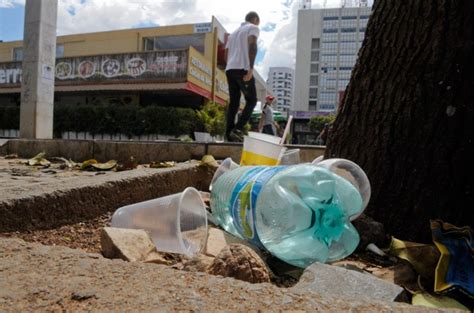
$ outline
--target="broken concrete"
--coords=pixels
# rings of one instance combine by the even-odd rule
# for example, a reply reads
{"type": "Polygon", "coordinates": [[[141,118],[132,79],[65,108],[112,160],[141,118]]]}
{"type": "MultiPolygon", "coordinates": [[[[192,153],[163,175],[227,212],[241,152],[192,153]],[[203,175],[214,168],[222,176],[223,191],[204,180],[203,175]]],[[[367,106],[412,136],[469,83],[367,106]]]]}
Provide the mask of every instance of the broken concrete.
{"type": "Polygon", "coordinates": [[[146,231],[137,229],[128,229],[109,227],[104,227],[101,233],[101,239],[102,254],[106,257],[112,259],[119,258],[123,260],[132,262],[141,261],[145,261],[150,254],[156,250],[155,246],[146,231]]]}
{"type": "Polygon", "coordinates": [[[393,301],[404,289],[399,286],[377,278],[371,275],[335,266],[318,263],[314,263],[306,269],[301,277],[299,282],[289,290],[302,292],[313,291],[319,294],[327,296],[334,296],[340,298],[367,301],[393,301]]]}

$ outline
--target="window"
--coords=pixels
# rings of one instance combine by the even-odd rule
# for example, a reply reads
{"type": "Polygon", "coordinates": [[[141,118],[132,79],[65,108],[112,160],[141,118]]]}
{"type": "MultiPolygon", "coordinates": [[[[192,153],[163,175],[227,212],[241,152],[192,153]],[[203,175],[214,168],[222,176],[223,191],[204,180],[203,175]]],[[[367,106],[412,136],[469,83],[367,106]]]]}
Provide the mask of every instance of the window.
{"type": "Polygon", "coordinates": [[[323,29],[323,33],[337,33],[338,31],[338,29],[323,29]]]}
{"type": "MultiPolygon", "coordinates": [[[[24,56],[23,49],[22,47],[15,47],[17,48],[13,48],[13,61],[23,61],[24,56]]],[[[64,57],[64,45],[62,44],[57,44],[56,47],[56,58],[60,58],[64,57]]]]}
{"type": "Polygon", "coordinates": [[[309,98],[317,98],[317,93],[318,89],[316,88],[310,88],[309,91],[309,98]]]}
{"type": "Polygon", "coordinates": [[[189,35],[171,36],[150,37],[144,39],[144,51],[162,50],[183,49],[193,46],[197,50],[202,53],[204,52],[204,42],[205,34],[193,34],[189,35]]]}
{"type": "Polygon", "coordinates": [[[22,61],[23,59],[23,48],[21,47],[17,47],[19,48],[13,48],[13,61],[22,61]]]}
{"type": "Polygon", "coordinates": [[[153,51],[154,47],[154,38],[144,38],[144,51],[153,51]]]}
{"type": "Polygon", "coordinates": [[[323,20],[338,20],[338,16],[325,16],[324,18],[323,16],[323,20]]]}
{"type": "Polygon", "coordinates": [[[313,73],[318,73],[319,69],[319,65],[317,64],[311,64],[310,72],[313,73]]]}
{"type": "Polygon", "coordinates": [[[317,61],[319,61],[319,52],[317,51],[312,51],[311,54],[311,60],[312,62],[317,61]]]}
{"type": "Polygon", "coordinates": [[[318,38],[313,38],[312,40],[312,44],[311,48],[314,49],[318,49],[320,46],[320,39],[318,38]]]}
{"type": "Polygon", "coordinates": [[[341,28],[341,32],[346,32],[344,33],[352,32],[356,32],[356,28],[341,28]]]}
{"type": "Polygon", "coordinates": [[[342,18],[341,16],[342,20],[348,20],[357,19],[357,16],[342,16],[342,18]]]}
{"type": "Polygon", "coordinates": [[[318,83],[318,76],[315,76],[311,75],[310,78],[310,85],[313,86],[317,85],[318,83]]]}
{"type": "Polygon", "coordinates": [[[369,15],[362,15],[361,14],[360,19],[369,19],[369,15]]]}
{"type": "Polygon", "coordinates": [[[317,109],[317,101],[309,101],[309,111],[316,111],[317,109]]]}
{"type": "Polygon", "coordinates": [[[64,45],[62,44],[57,44],[56,47],[56,58],[60,58],[64,57],[64,45]]]}

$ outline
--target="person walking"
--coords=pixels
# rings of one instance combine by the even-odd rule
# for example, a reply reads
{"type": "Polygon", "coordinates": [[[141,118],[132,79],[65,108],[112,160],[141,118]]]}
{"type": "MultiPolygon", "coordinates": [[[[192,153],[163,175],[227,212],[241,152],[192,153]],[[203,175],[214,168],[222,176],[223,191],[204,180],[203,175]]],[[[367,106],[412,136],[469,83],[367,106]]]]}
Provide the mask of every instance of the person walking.
{"type": "Polygon", "coordinates": [[[274,100],[274,97],[270,95],[267,95],[265,99],[265,103],[263,108],[262,109],[261,117],[260,119],[259,128],[261,131],[263,133],[271,135],[275,135],[274,127],[279,130],[279,126],[274,120],[273,113],[272,104],[274,100]]]}
{"type": "Polygon", "coordinates": [[[229,90],[229,103],[226,118],[226,137],[228,141],[235,141],[239,142],[243,141],[243,131],[244,127],[248,122],[255,107],[257,102],[257,98],[255,80],[253,75],[255,59],[257,54],[257,41],[260,31],[258,27],[260,20],[258,14],[252,11],[247,14],[245,18],[245,22],[235,31],[230,35],[225,49],[226,67],[226,74],[229,90]],[[235,125],[235,118],[239,108],[241,93],[243,93],[246,103],[244,108],[235,125]]]}

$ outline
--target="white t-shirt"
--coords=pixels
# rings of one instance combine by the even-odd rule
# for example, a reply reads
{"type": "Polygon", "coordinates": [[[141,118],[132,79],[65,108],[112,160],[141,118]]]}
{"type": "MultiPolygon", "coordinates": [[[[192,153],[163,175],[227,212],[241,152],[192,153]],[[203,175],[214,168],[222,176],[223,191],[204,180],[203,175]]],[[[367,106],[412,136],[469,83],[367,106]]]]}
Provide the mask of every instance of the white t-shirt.
{"type": "Polygon", "coordinates": [[[259,30],[258,26],[248,22],[244,23],[235,31],[229,36],[229,39],[226,45],[226,49],[228,49],[227,63],[226,70],[233,69],[241,69],[248,70],[250,67],[248,39],[249,36],[254,36],[258,38],[259,34],[259,30]]]}

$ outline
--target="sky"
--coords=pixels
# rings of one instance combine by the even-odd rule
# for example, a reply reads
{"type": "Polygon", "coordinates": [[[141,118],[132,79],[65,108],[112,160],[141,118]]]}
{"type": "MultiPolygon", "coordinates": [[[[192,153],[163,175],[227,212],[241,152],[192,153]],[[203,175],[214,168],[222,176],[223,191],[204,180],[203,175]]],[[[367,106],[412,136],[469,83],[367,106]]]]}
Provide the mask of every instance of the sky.
{"type": "MultiPolygon", "coordinates": [[[[109,30],[193,23],[210,22],[213,15],[221,22],[228,32],[232,32],[240,25],[248,11],[256,11],[260,17],[260,35],[258,43],[259,50],[256,61],[256,69],[266,79],[269,67],[274,66],[286,66],[294,68],[296,51],[297,12],[302,0],[158,0],[59,0],[58,11],[57,34],[62,35],[109,30]]],[[[24,8],[25,0],[0,0],[0,40],[6,41],[19,40],[23,39],[24,8]]],[[[325,1],[327,8],[340,6],[341,0],[312,0],[312,8],[322,7],[325,1]]]]}

